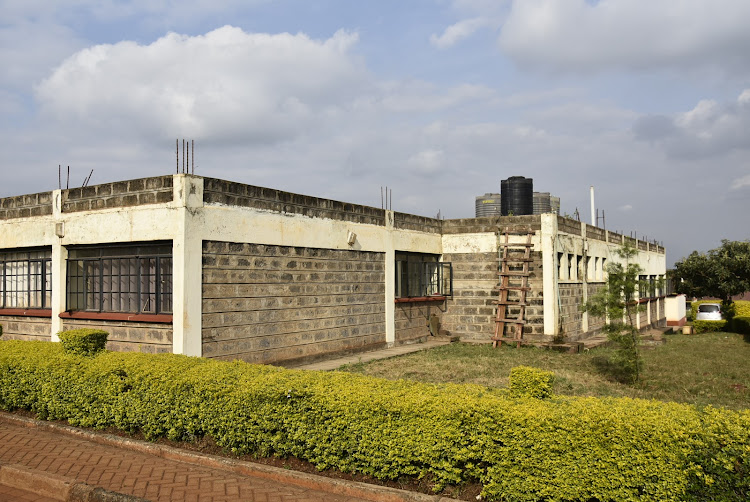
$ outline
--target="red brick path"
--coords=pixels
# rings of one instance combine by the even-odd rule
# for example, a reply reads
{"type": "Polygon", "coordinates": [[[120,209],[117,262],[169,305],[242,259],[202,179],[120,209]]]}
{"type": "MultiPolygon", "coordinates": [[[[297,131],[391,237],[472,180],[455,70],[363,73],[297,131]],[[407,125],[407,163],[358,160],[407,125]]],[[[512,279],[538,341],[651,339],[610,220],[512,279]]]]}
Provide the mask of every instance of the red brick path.
{"type": "MultiPolygon", "coordinates": [[[[437,500],[437,497],[408,493],[399,494],[396,490],[371,488],[372,494],[365,493],[365,498],[358,498],[357,483],[351,483],[353,490],[346,488],[347,483],[334,480],[315,481],[320,477],[299,473],[269,473],[266,466],[257,467],[266,471],[257,476],[252,475],[252,468],[232,468],[234,464],[253,465],[249,463],[217,460],[213,457],[186,454],[186,458],[197,457],[197,462],[178,460],[180,454],[166,456],[121,447],[93,437],[82,437],[44,425],[36,426],[34,420],[19,421],[11,416],[0,414],[0,465],[11,464],[56,475],[97,487],[154,501],[191,501],[198,502],[243,501],[274,502],[297,501],[321,502],[325,501],[388,500],[437,500]],[[223,469],[220,462],[225,462],[229,467],[223,469]],[[302,481],[295,480],[298,475],[302,481]]],[[[4,498],[2,490],[9,488],[0,486],[0,500],[50,500],[41,498],[4,498]]],[[[147,450],[154,446],[146,445],[141,448],[147,450]]]]}

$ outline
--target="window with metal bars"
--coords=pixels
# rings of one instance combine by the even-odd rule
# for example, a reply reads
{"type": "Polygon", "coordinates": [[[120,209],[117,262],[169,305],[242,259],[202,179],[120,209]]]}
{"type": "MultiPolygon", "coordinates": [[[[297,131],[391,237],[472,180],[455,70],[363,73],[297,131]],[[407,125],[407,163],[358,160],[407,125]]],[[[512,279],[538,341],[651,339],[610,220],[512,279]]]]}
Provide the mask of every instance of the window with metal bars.
{"type": "Polygon", "coordinates": [[[39,248],[35,249],[19,250],[21,249],[0,251],[0,308],[49,309],[51,302],[51,248],[39,248]]]}
{"type": "Polygon", "coordinates": [[[452,264],[448,262],[439,262],[437,256],[417,253],[396,253],[396,298],[443,296],[452,296],[452,264]]]}
{"type": "Polygon", "coordinates": [[[95,246],[77,247],[69,249],[69,256],[67,262],[67,283],[66,310],[75,311],[160,314],[172,312],[173,295],[172,290],[172,243],[140,243],[129,245],[95,246]]]}

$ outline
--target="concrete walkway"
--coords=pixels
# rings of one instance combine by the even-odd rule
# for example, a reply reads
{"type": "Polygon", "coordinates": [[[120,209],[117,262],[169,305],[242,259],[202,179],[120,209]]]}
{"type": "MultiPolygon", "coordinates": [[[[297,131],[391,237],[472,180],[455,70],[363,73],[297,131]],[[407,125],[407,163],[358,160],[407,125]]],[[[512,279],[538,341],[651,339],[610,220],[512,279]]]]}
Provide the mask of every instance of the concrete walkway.
{"type": "Polygon", "coordinates": [[[191,452],[169,447],[17,416],[0,411],[0,500],[5,502],[20,501],[50,502],[55,501],[124,502],[155,501],[231,502],[238,501],[287,502],[295,501],[312,502],[333,501],[416,502],[440,501],[441,497],[355,482],[339,480],[265,465],[191,452]]]}
{"type": "Polygon", "coordinates": [[[439,337],[431,337],[426,341],[422,343],[407,344],[379,350],[352,354],[338,358],[326,360],[314,363],[290,367],[294,369],[299,369],[325,371],[335,370],[346,364],[354,364],[367,362],[378,359],[384,359],[414,352],[425,350],[444,345],[450,344],[452,340],[448,337],[441,336],[439,337]]]}

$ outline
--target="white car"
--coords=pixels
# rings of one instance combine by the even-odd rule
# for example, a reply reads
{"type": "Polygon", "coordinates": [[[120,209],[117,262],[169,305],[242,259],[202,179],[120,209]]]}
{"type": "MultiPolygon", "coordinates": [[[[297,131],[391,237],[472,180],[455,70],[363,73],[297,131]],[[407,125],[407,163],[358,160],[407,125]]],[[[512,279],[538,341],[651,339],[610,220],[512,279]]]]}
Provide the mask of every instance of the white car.
{"type": "Polygon", "coordinates": [[[699,305],[697,311],[696,316],[696,320],[713,320],[718,321],[722,320],[721,305],[717,303],[704,303],[699,305]]]}

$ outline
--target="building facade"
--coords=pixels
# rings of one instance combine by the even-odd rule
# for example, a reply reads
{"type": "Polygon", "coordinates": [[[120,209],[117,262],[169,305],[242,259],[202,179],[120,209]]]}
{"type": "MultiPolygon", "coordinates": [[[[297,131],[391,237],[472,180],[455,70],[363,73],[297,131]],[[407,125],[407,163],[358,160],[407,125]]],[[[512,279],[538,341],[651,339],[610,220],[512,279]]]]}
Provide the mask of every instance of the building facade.
{"type": "MultiPolygon", "coordinates": [[[[462,338],[489,341],[493,333],[500,258],[498,250],[506,230],[513,240],[531,239],[533,244],[524,338],[534,342],[575,341],[597,333],[605,321],[580,312],[582,301],[604,284],[606,263],[617,258],[613,251],[630,238],[551,214],[528,216],[441,220],[185,174],[178,174],[0,199],[0,319],[5,339],[57,340],[59,331],[84,327],[102,328],[110,333],[108,349],[125,351],[168,352],[221,359],[289,365],[331,355],[420,341],[442,329],[462,338]]],[[[639,250],[637,261],[656,285],[666,271],[665,249],[657,245],[631,240],[639,250]]],[[[646,308],[637,321],[643,327],[664,323],[664,298],[659,290],[642,295],[646,308]]]]}

